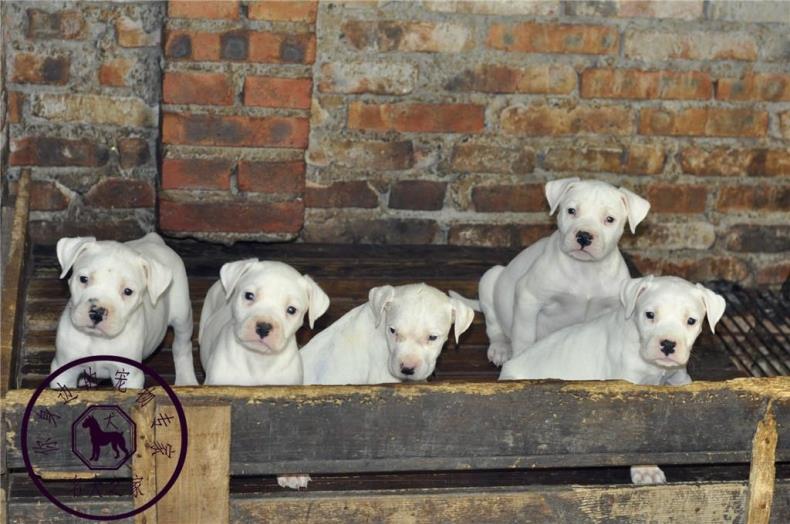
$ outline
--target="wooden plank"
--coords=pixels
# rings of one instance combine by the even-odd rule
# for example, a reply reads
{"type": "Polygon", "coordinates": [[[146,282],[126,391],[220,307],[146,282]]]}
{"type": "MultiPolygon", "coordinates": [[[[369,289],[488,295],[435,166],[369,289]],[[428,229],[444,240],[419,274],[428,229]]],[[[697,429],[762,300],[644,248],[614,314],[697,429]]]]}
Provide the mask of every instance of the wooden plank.
{"type": "MultiPolygon", "coordinates": [[[[220,524],[227,523],[229,518],[229,466],[231,427],[230,406],[199,406],[191,405],[185,407],[188,429],[189,444],[185,464],[178,479],[171,489],[158,503],[157,514],[157,524],[167,524],[193,523],[220,524]]],[[[161,454],[156,454],[156,469],[157,489],[161,490],[172,474],[176,463],[176,457],[169,458],[161,454]]],[[[156,438],[158,442],[178,442],[181,434],[178,424],[156,426],[156,438]]],[[[157,409],[173,412],[173,407],[160,405],[157,409]]]]}
{"type": "MultiPolygon", "coordinates": [[[[139,482],[138,488],[139,492],[137,496],[133,496],[136,509],[150,501],[157,491],[157,481],[155,460],[148,448],[155,440],[155,428],[152,424],[156,414],[156,401],[153,399],[147,403],[141,405],[136,403],[132,410],[131,415],[136,427],[138,445],[132,460],[132,476],[134,482],[139,482]]],[[[134,524],[157,524],[157,504],[134,516],[134,524]]]]}
{"type": "Polygon", "coordinates": [[[767,524],[770,518],[773,499],[776,470],[775,461],[778,435],[776,419],[773,410],[773,403],[769,402],[765,416],[758,424],[754,435],[751,466],[749,481],[749,491],[748,520],[749,524],[767,524]]]}
{"type": "Polygon", "coordinates": [[[24,289],[25,262],[27,251],[27,230],[29,211],[30,183],[30,170],[23,170],[18,183],[10,245],[10,253],[3,269],[2,290],[2,317],[0,333],[0,397],[4,397],[14,379],[14,371],[12,366],[14,349],[18,334],[22,310],[21,306],[24,289]]]}
{"type": "MultiPolygon", "coordinates": [[[[299,471],[314,473],[616,466],[638,463],[683,464],[749,463],[755,427],[772,400],[777,413],[787,413],[790,396],[790,377],[766,379],[743,379],[714,383],[698,382],[682,387],[647,387],[618,382],[537,382],[401,384],[380,386],[232,387],[176,388],[181,401],[187,405],[218,403],[231,405],[233,425],[230,470],[233,475],[260,475],[299,471]]],[[[26,392],[10,391],[5,416],[13,435],[17,435],[26,392]]],[[[777,461],[790,460],[790,423],[777,415],[777,461]]],[[[9,448],[9,467],[21,467],[21,457],[17,443],[9,448]]],[[[39,401],[57,404],[56,392],[45,392],[39,401]]],[[[61,469],[60,463],[41,463],[49,469],[61,469]]]]}
{"type": "MultiPolygon", "coordinates": [[[[745,481],[729,482],[683,483],[638,487],[630,485],[595,486],[523,486],[492,488],[407,489],[399,490],[327,492],[282,492],[266,495],[232,495],[230,499],[230,522],[244,524],[250,522],[285,523],[353,523],[381,522],[448,523],[551,522],[600,523],[604,522],[657,523],[693,522],[698,523],[745,522],[748,502],[748,487],[745,481]]],[[[31,520],[56,524],[79,522],[51,504],[29,499],[12,500],[9,509],[9,523],[28,524],[31,520]]],[[[770,522],[774,524],[785,524],[790,510],[790,479],[777,481],[777,498],[770,522]]],[[[131,500],[106,500],[78,503],[82,510],[94,514],[118,514],[129,510],[131,500]]]]}
{"type": "MultiPolygon", "coordinates": [[[[603,522],[656,523],[694,522],[699,523],[744,522],[747,503],[747,487],[745,482],[699,483],[648,486],[540,487],[478,488],[435,490],[403,490],[388,492],[301,493],[233,500],[231,506],[231,522],[304,523],[338,524],[375,522],[448,523],[554,522],[595,523],[603,522]]],[[[779,491],[790,492],[790,482],[784,481],[778,487],[779,491]]],[[[772,518],[773,522],[783,522],[781,514],[772,518]]]]}

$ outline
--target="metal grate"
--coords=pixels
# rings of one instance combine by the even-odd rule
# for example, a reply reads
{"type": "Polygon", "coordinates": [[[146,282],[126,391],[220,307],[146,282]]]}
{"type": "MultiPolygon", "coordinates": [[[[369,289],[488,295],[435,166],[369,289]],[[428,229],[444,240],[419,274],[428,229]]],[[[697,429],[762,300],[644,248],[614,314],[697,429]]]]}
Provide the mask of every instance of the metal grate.
{"type": "Polygon", "coordinates": [[[737,366],[747,373],[755,377],[770,377],[790,374],[790,280],[788,280],[780,291],[755,288],[746,289],[732,282],[718,281],[709,284],[710,288],[722,295],[727,300],[727,308],[724,316],[717,326],[715,339],[730,355],[737,366]]]}

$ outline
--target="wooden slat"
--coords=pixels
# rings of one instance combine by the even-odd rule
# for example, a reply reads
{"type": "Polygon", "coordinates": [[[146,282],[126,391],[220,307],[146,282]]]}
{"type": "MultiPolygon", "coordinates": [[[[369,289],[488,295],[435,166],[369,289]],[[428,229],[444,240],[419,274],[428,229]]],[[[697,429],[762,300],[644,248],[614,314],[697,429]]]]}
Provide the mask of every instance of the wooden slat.
{"type": "MultiPolygon", "coordinates": [[[[185,523],[226,524],[229,517],[229,461],[231,430],[230,406],[190,406],[185,407],[188,429],[189,445],[184,466],[178,479],[171,489],[158,503],[157,514],[157,524],[178,524],[185,523]]],[[[176,455],[171,458],[158,454],[156,458],[156,469],[157,489],[161,490],[173,473],[176,462],[176,455]]],[[[160,442],[178,443],[181,435],[178,424],[156,426],[156,439],[160,442]]],[[[160,405],[157,409],[169,411],[174,416],[173,406],[160,405]]]]}
{"type": "MultiPolygon", "coordinates": [[[[537,382],[402,384],[384,386],[211,388],[177,388],[181,399],[185,404],[230,403],[232,411],[231,474],[236,475],[260,475],[299,471],[322,473],[612,466],[640,463],[677,464],[749,463],[754,430],[771,400],[776,408],[778,441],[777,460],[790,460],[790,427],[785,418],[790,410],[790,378],[744,379],[714,383],[698,382],[682,387],[647,387],[618,382],[587,383],[537,382]]],[[[17,437],[26,392],[10,391],[5,415],[10,432],[17,437]]],[[[51,404],[54,412],[71,419],[64,409],[79,410],[90,396],[66,407],[58,404],[56,392],[45,392],[39,401],[51,404]]],[[[17,440],[8,450],[9,467],[22,467],[17,440]]],[[[42,457],[41,468],[64,469],[54,458],[42,457]]]]}
{"type": "Polygon", "coordinates": [[[749,491],[748,520],[749,524],[767,524],[770,519],[773,500],[776,471],[775,461],[778,435],[776,419],[773,410],[773,403],[769,402],[765,416],[758,424],[753,440],[751,467],[749,481],[749,491]]]}
{"type": "Polygon", "coordinates": [[[0,397],[4,396],[15,378],[12,365],[15,342],[18,336],[19,320],[22,310],[24,286],[22,281],[24,277],[28,238],[27,227],[29,212],[30,174],[29,170],[23,170],[18,185],[10,243],[10,252],[3,269],[2,290],[2,328],[0,332],[0,397]]]}
{"type": "MultiPolygon", "coordinates": [[[[144,405],[135,404],[131,415],[136,426],[137,438],[137,447],[132,462],[132,478],[139,482],[139,494],[134,497],[135,509],[139,508],[152,499],[157,491],[157,485],[156,466],[154,458],[150,452],[148,446],[152,445],[155,439],[155,427],[151,424],[156,414],[156,401],[152,400],[144,405]]],[[[157,504],[134,516],[134,524],[157,524],[157,504]]]]}

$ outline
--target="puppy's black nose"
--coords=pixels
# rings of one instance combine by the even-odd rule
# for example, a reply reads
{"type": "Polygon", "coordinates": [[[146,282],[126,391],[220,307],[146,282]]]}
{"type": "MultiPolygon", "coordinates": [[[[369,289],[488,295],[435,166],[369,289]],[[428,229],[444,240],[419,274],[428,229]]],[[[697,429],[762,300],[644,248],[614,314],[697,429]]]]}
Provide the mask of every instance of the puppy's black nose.
{"type": "Polygon", "coordinates": [[[410,367],[401,366],[401,372],[405,375],[410,376],[414,374],[416,368],[410,367]]]}
{"type": "Polygon", "coordinates": [[[576,234],[576,239],[579,245],[583,248],[587,246],[591,245],[593,239],[593,235],[585,231],[581,231],[576,234]]]}
{"type": "Polygon", "coordinates": [[[92,306],[89,311],[89,317],[95,326],[102,321],[106,313],[106,309],[102,307],[97,308],[92,306]]]}
{"type": "Polygon", "coordinates": [[[675,352],[676,342],[665,339],[665,340],[660,341],[661,352],[667,356],[675,352]]]}
{"type": "Polygon", "coordinates": [[[255,331],[261,339],[265,338],[268,335],[272,328],[272,325],[268,323],[263,322],[261,323],[257,323],[255,331]]]}

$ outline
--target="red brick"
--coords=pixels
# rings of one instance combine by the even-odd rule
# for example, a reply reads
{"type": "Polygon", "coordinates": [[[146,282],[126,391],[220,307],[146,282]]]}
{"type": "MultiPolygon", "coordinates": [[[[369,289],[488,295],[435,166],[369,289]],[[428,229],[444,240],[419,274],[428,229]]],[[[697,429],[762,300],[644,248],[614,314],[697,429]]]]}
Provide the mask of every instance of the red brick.
{"type": "Polygon", "coordinates": [[[695,146],[683,149],[680,154],[680,165],[685,173],[703,176],[786,176],[790,175],[790,151],[783,149],[743,149],[723,146],[707,149],[695,146]]]}
{"type": "Polygon", "coordinates": [[[781,135],[786,139],[790,139],[790,110],[779,114],[780,124],[779,122],[780,131],[781,135]]]}
{"type": "Polygon", "coordinates": [[[770,212],[787,212],[790,207],[790,186],[768,186],[764,185],[750,186],[740,185],[736,186],[727,186],[719,188],[719,194],[716,205],[716,209],[721,212],[745,212],[749,211],[770,212]]]}
{"type": "Polygon", "coordinates": [[[447,184],[446,182],[441,182],[422,180],[405,180],[396,182],[391,188],[389,197],[388,208],[393,209],[432,210],[439,210],[443,208],[447,184]]]}
{"type": "Polygon", "coordinates": [[[415,160],[414,144],[410,141],[337,140],[325,140],[308,150],[308,161],[313,165],[323,166],[334,164],[342,167],[379,170],[387,171],[408,169],[414,166],[415,160]]]}
{"type": "Polygon", "coordinates": [[[83,18],[79,11],[73,10],[50,12],[37,9],[27,9],[28,22],[27,37],[33,39],[64,39],[71,40],[84,38],[85,35],[84,30],[85,26],[83,18]]]}
{"type": "Polygon", "coordinates": [[[673,222],[664,223],[656,222],[652,219],[641,223],[636,235],[626,234],[619,241],[620,248],[629,252],[633,251],[637,252],[650,249],[654,249],[666,251],[671,250],[689,249],[702,250],[710,249],[716,241],[716,233],[714,225],[702,220],[693,220],[686,218],[681,225],[673,222]]]}
{"type": "Polygon", "coordinates": [[[773,101],[790,101],[790,74],[751,74],[741,79],[733,79],[723,78],[718,81],[717,98],[724,100],[745,101],[756,101],[760,100],[773,101]]]}
{"type": "Polygon", "coordinates": [[[790,228],[786,225],[777,226],[742,224],[729,226],[726,237],[726,248],[731,251],[740,252],[763,253],[780,253],[790,251],[790,228]]]}
{"type": "Polygon", "coordinates": [[[649,135],[692,136],[733,136],[756,137],[765,136],[768,126],[768,113],[750,108],[740,109],[716,108],[692,108],[675,110],[654,108],[644,108],[640,113],[639,133],[649,135]]]}
{"type": "Polygon", "coordinates": [[[128,74],[134,65],[134,61],[127,59],[117,58],[106,61],[100,66],[98,76],[100,84],[113,87],[123,87],[128,85],[128,74]]]}
{"type": "Polygon", "coordinates": [[[177,60],[254,62],[267,63],[293,63],[312,64],[315,59],[315,35],[311,33],[285,33],[242,31],[230,31],[226,33],[176,30],[168,32],[166,37],[165,52],[166,57],[177,60]]]}
{"type": "Polygon", "coordinates": [[[112,209],[123,208],[142,208],[155,207],[155,189],[148,181],[136,179],[117,178],[104,178],[90,190],[85,197],[84,201],[87,206],[112,209]]]}
{"type": "Polygon", "coordinates": [[[215,1],[205,0],[170,0],[168,3],[168,17],[173,18],[204,19],[237,19],[239,15],[239,4],[238,0],[219,0],[215,1]]]}
{"type": "Polygon", "coordinates": [[[219,159],[181,159],[165,158],[162,164],[162,189],[207,189],[228,190],[230,186],[230,179],[233,162],[229,160],[219,159]]]}
{"type": "Polygon", "coordinates": [[[692,71],[685,72],[671,71],[651,71],[612,69],[587,69],[582,73],[581,82],[581,97],[586,98],[658,99],[710,99],[713,91],[711,78],[707,73],[692,71]]]}
{"type": "Polygon", "coordinates": [[[443,133],[475,133],[484,130],[484,118],[485,108],[479,105],[469,104],[368,104],[360,102],[352,102],[349,107],[348,120],[348,127],[352,129],[368,129],[380,131],[385,131],[443,133]]]}
{"type": "Polygon", "coordinates": [[[147,233],[137,218],[124,218],[120,219],[109,214],[105,214],[103,220],[60,220],[49,218],[42,220],[31,220],[28,227],[31,240],[35,244],[54,245],[61,237],[93,236],[100,240],[126,241],[140,238],[147,233]]]}
{"type": "Polygon", "coordinates": [[[757,285],[782,285],[790,276],[790,260],[782,260],[775,262],[757,263],[757,270],[755,278],[757,285]]]}
{"type": "Polygon", "coordinates": [[[534,151],[530,149],[509,148],[473,143],[459,143],[454,146],[450,166],[452,170],[461,172],[484,173],[507,173],[511,174],[530,173],[534,171],[535,161],[534,151]]]}
{"type": "Polygon", "coordinates": [[[305,193],[305,204],[307,208],[378,208],[378,195],[367,181],[359,180],[357,181],[341,181],[326,185],[307,185],[305,193]]]}
{"type": "Polygon", "coordinates": [[[654,184],[647,187],[637,193],[641,195],[651,203],[650,213],[681,213],[685,214],[700,213],[704,213],[706,208],[707,188],[703,185],[686,185],[665,183],[663,184],[654,184]]]}
{"type": "Polygon", "coordinates": [[[151,158],[150,152],[147,140],[140,138],[131,137],[129,138],[122,138],[118,140],[119,162],[122,169],[129,169],[147,164],[151,158]]]}
{"type": "Polygon", "coordinates": [[[497,212],[541,212],[547,210],[547,206],[544,194],[543,184],[526,184],[524,185],[509,185],[477,186],[472,189],[472,200],[475,210],[482,213],[497,212]]]}
{"type": "Polygon", "coordinates": [[[248,192],[281,193],[303,195],[305,188],[305,164],[301,161],[288,161],[284,162],[264,161],[257,162],[241,161],[238,170],[238,186],[240,191],[248,192]]]}
{"type": "Polygon", "coordinates": [[[7,114],[8,122],[12,124],[19,123],[22,121],[23,108],[25,97],[24,93],[16,91],[7,91],[7,114]]]}
{"type": "Polygon", "coordinates": [[[253,20],[263,20],[297,22],[315,23],[318,5],[318,1],[299,1],[269,0],[267,1],[251,1],[248,6],[248,17],[253,20]]]}
{"type": "Polygon", "coordinates": [[[233,87],[228,75],[220,73],[185,72],[165,72],[163,83],[163,99],[165,103],[176,104],[221,105],[232,105],[234,100],[233,87]]]}
{"type": "Polygon", "coordinates": [[[338,243],[369,244],[398,244],[421,245],[433,243],[437,236],[439,229],[435,221],[418,219],[380,219],[358,218],[335,218],[305,225],[303,236],[305,242],[338,243]]]}
{"type": "Polygon", "coordinates": [[[12,81],[19,83],[52,84],[59,85],[63,85],[67,83],[69,79],[70,59],[66,56],[48,56],[29,53],[19,53],[14,56],[14,61],[12,81]]]}
{"type": "Polygon", "coordinates": [[[633,253],[632,257],[634,264],[642,274],[653,274],[674,275],[693,281],[703,281],[717,279],[721,279],[739,282],[743,282],[751,276],[751,272],[747,264],[741,259],[723,255],[695,257],[680,257],[675,254],[657,255],[648,255],[633,253]]]}
{"type": "Polygon", "coordinates": [[[469,246],[498,247],[509,247],[514,245],[514,234],[512,225],[491,225],[469,224],[460,224],[451,226],[448,232],[448,244],[452,245],[469,246]]]}
{"type": "Polygon", "coordinates": [[[159,217],[159,224],[162,230],[171,232],[236,233],[255,234],[280,233],[294,234],[299,232],[302,227],[304,206],[301,200],[282,202],[266,203],[242,200],[238,201],[178,201],[165,194],[160,198],[159,217]]]}
{"type": "Polygon", "coordinates": [[[163,143],[173,144],[242,147],[259,147],[263,146],[278,147],[306,148],[309,126],[307,118],[226,116],[166,113],[163,120],[163,143]]]}
{"type": "Polygon", "coordinates": [[[519,247],[531,245],[541,239],[554,233],[557,229],[555,224],[520,224],[515,226],[516,241],[515,245],[519,247]]]}
{"type": "Polygon", "coordinates": [[[718,32],[696,31],[672,32],[630,30],[625,33],[624,53],[627,58],[642,60],[647,62],[674,59],[697,60],[740,60],[749,61],[757,59],[758,53],[758,46],[756,40],[750,35],[744,32],[718,32]]]}
{"type": "Polygon", "coordinates": [[[520,105],[516,105],[505,108],[500,115],[500,124],[505,133],[515,135],[540,136],[556,136],[588,133],[618,135],[628,135],[633,133],[633,118],[629,108],[620,106],[586,106],[566,105],[557,107],[540,104],[535,104],[528,107],[520,105]]]}
{"type": "Polygon", "coordinates": [[[341,27],[343,38],[353,47],[359,50],[375,50],[381,52],[398,51],[403,52],[446,53],[456,53],[469,50],[473,47],[474,43],[470,28],[456,23],[442,22],[438,23],[423,21],[381,21],[377,22],[347,21],[341,27]]]}
{"type": "Polygon", "coordinates": [[[548,24],[528,22],[517,24],[504,24],[496,23],[492,25],[488,35],[487,46],[495,49],[514,52],[543,53],[611,54],[617,54],[619,47],[619,37],[617,28],[605,26],[587,25],[548,24]]]}
{"type": "Polygon", "coordinates": [[[315,35],[311,33],[285,33],[251,32],[249,36],[249,61],[253,62],[276,63],[290,63],[311,64],[315,61],[316,45],[315,35]]]}
{"type": "Polygon", "coordinates": [[[72,140],[51,137],[37,136],[29,136],[13,140],[10,149],[10,165],[51,166],[98,167],[106,164],[109,158],[109,152],[107,148],[88,139],[72,140]]]}
{"type": "Polygon", "coordinates": [[[576,88],[576,73],[572,66],[559,64],[546,64],[522,68],[518,68],[502,65],[485,65],[472,69],[468,69],[448,80],[443,86],[449,91],[499,93],[561,94],[569,94],[576,88]]]}
{"type": "Polygon", "coordinates": [[[550,171],[595,172],[605,172],[629,174],[657,174],[662,172],[666,155],[660,146],[634,144],[628,147],[550,148],[544,156],[544,167],[550,171]]]}
{"type": "Polygon", "coordinates": [[[31,182],[30,205],[30,209],[34,211],[59,211],[67,208],[71,199],[60,189],[56,183],[49,181],[41,181],[37,180],[31,182]]]}
{"type": "Polygon", "coordinates": [[[311,102],[312,78],[282,78],[263,76],[249,76],[245,79],[244,90],[244,104],[250,106],[299,108],[304,109],[310,108],[311,102]]]}

